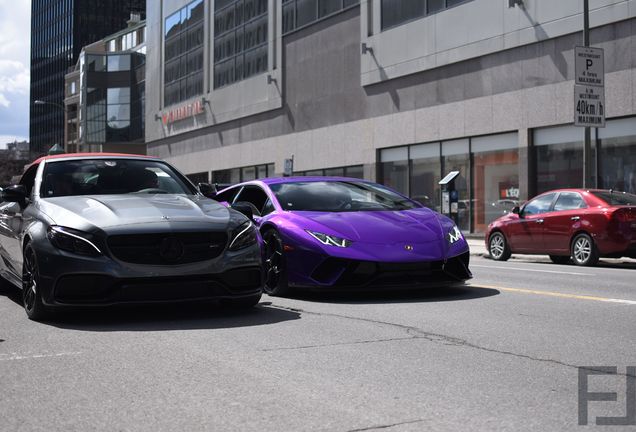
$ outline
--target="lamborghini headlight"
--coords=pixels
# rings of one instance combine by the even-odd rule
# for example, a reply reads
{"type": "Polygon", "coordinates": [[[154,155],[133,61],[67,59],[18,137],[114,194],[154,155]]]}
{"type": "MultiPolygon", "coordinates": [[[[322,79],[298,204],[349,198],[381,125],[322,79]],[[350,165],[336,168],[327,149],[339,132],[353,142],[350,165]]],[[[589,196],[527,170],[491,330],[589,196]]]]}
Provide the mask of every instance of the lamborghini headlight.
{"type": "Polygon", "coordinates": [[[305,231],[321,243],[325,245],[338,247],[343,248],[349,247],[351,245],[351,241],[346,239],[335,236],[313,231],[307,230],[305,231]]]}

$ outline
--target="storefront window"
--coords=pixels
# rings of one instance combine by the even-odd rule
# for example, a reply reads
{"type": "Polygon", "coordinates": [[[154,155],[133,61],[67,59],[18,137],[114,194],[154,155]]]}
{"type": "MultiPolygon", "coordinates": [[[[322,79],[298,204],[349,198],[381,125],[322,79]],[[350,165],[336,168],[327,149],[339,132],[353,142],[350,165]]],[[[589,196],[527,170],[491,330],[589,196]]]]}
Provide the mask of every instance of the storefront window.
{"type": "Polygon", "coordinates": [[[519,166],[518,137],[516,133],[474,138],[472,144],[474,171],[474,181],[475,199],[473,209],[473,232],[481,233],[485,232],[487,225],[496,219],[506,214],[519,204],[519,166]]]}
{"type": "Polygon", "coordinates": [[[619,191],[624,191],[632,194],[636,193],[636,118],[627,118],[607,122],[606,128],[598,129],[598,135],[600,142],[601,167],[600,174],[600,182],[599,187],[607,189],[613,189],[619,191]]]}
{"type": "Polygon", "coordinates": [[[344,176],[344,168],[334,168],[330,169],[326,169],[324,170],[324,174],[325,176],[342,177],[344,176]]]}
{"type": "Polygon", "coordinates": [[[411,166],[411,198],[432,209],[440,212],[440,198],[441,194],[439,184],[441,172],[440,151],[440,143],[434,143],[428,144],[412,146],[410,150],[411,166]]]}
{"type": "Polygon", "coordinates": [[[406,147],[382,150],[380,158],[381,162],[381,174],[383,183],[387,186],[403,194],[408,196],[409,192],[408,184],[409,182],[409,174],[408,170],[409,166],[408,159],[408,148],[406,147]]]}
{"type": "Polygon", "coordinates": [[[363,165],[355,165],[353,166],[333,168],[313,170],[301,172],[295,172],[293,176],[325,176],[346,177],[362,179],[364,178],[363,173],[363,165]]]}
{"type": "Polygon", "coordinates": [[[363,165],[357,165],[355,166],[346,167],[345,170],[345,177],[355,178],[360,179],[364,179],[364,174],[363,165]]]}
{"type": "Polygon", "coordinates": [[[214,183],[229,184],[234,184],[242,182],[265,178],[275,176],[274,172],[275,164],[260,164],[262,165],[249,166],[245,167],[214,171],[212,175],[213,181],[214,183]]]}
{"type": "Polygon", "coordinates": [[[470,167],[469,146],[468,139],[463,139],[459,140],[449,141],[442,143],[442,155],[444,175],[452,171],[459,171],[459,175],[455,180],[455,188],[459,195],[457,219],[457,224],[462,231],[469,232],[470,228],[470,215],[471,211],[470,192],[470,167]]]}
{"type": "Polygon", "coordinates": [[[233,169],[214,171],[212,177],[213,183],[225,185],[240,183],[241,170],[238,168],[233,169]]]}
{"type": "MultiPolygon", "coordinates": [[[[575,188],[582,187],[583,179],[583,145],[584,129],[572,126],[559,127],[536,130],[534,134],[534,154],[536,163],[537,179],[537,194],[550,190],[561,188],[575,188]]],[[[592,160],[596,159],[593,145],[592,160]]]]}
{"type": "Polygon", "coordinates": [[[208,173],[206,172],[203,172],[199,173],[189,174],[185,176],[194,184],[197,185],[200,183],[207,183],[208,181],[208,173]]]}

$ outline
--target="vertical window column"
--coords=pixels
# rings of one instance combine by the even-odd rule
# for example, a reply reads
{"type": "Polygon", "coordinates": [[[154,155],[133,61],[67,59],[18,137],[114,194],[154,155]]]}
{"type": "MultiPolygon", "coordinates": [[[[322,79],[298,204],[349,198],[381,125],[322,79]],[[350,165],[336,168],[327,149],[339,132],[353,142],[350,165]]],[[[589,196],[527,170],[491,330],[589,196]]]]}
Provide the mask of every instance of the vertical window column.
{"type": "Polygon", "coordinates": [[[223,0],[215,2],[214,23],[215,32],[214,39],[214,88],[220,88],[267,71],[268,67],[268,0],[223,0]]]}
{"type": "Polygon", "coordinates": [[[203,56],[204,34],[204,0],[196,0],[172,14],[165,20],[164,33],[164,106],[170,106],[199,95],[203,93],[203,56]]]}

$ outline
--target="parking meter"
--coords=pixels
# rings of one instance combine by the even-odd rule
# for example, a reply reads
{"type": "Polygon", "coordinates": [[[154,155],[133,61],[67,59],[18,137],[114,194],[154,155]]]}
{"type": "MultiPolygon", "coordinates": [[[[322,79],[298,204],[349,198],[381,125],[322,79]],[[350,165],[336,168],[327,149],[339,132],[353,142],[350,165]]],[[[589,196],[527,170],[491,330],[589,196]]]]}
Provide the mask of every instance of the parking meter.
{"type": "Polygon", "coordinates": [[[456,224],[458,223],[459,203],[459,193],[456,189],[455,184],[455,179],[459,176],[460,172],[458,171],[452,171],[442,179],[439,183],[441,187],[441,193],[442,213],[454,220],[456,224]]]}

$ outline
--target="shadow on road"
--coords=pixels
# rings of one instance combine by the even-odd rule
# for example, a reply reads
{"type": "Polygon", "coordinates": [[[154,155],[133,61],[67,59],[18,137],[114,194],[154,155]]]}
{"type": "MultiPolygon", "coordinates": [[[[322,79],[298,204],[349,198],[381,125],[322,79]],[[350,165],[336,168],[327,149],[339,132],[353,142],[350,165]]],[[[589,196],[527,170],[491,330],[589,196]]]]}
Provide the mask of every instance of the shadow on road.
{"type": "MultiPolygon", "coordinates": [[[[271,303],[261,302],[258,306],[247,309],[233,309],[225,307],[220,303],[180,303],[130,306],[116,306],[100,308],[69,310],[54,314],[51,320],[45,322],[45,324],[64,329],[101,332],[136,331],[188,330],[234,328],[268,325],[287,321],[300,319],[300,313],[271,307],[271,303]]],[[[0,284],[0,295],[8,298],[22,309],[22,303],[20,289],[0,284]]]]}
{"type": "Polygon", "coordinates": [[[366,304],[416,303],[437,302],[464,301],[495,296],[500,294],[499,290],[470,285],[472,286],[466,286],[446,288],[436,288],[421,290],[384,291],[380,292],[360,292],[328,293],[308,292],[298,293],[294,298],[302,300],[325,303],[366,304]]]}
{"type": "Polygon", "coordinates": [[[22,295],[21,290],[16,287],[12,285],[8,282],[1,278],[0,279],[0,296],[3,296],[9,299],[21,307],[22,307],[22,295]]]}
{"type": "Polygon", "coordinates": [[[156,331],[179,330],[221,329],[247,327],[269,325],[292,320],[300,319],[300,313],[271,307],[266,303],[262,303],[253,308],[241,310],[225,308],[221,305],[209,304],[174,304],[100,308],[101,309],[70,311],[60,314],[46,324],[59,328],[84,331],[114,332],[121,331],[156,331]]]}

